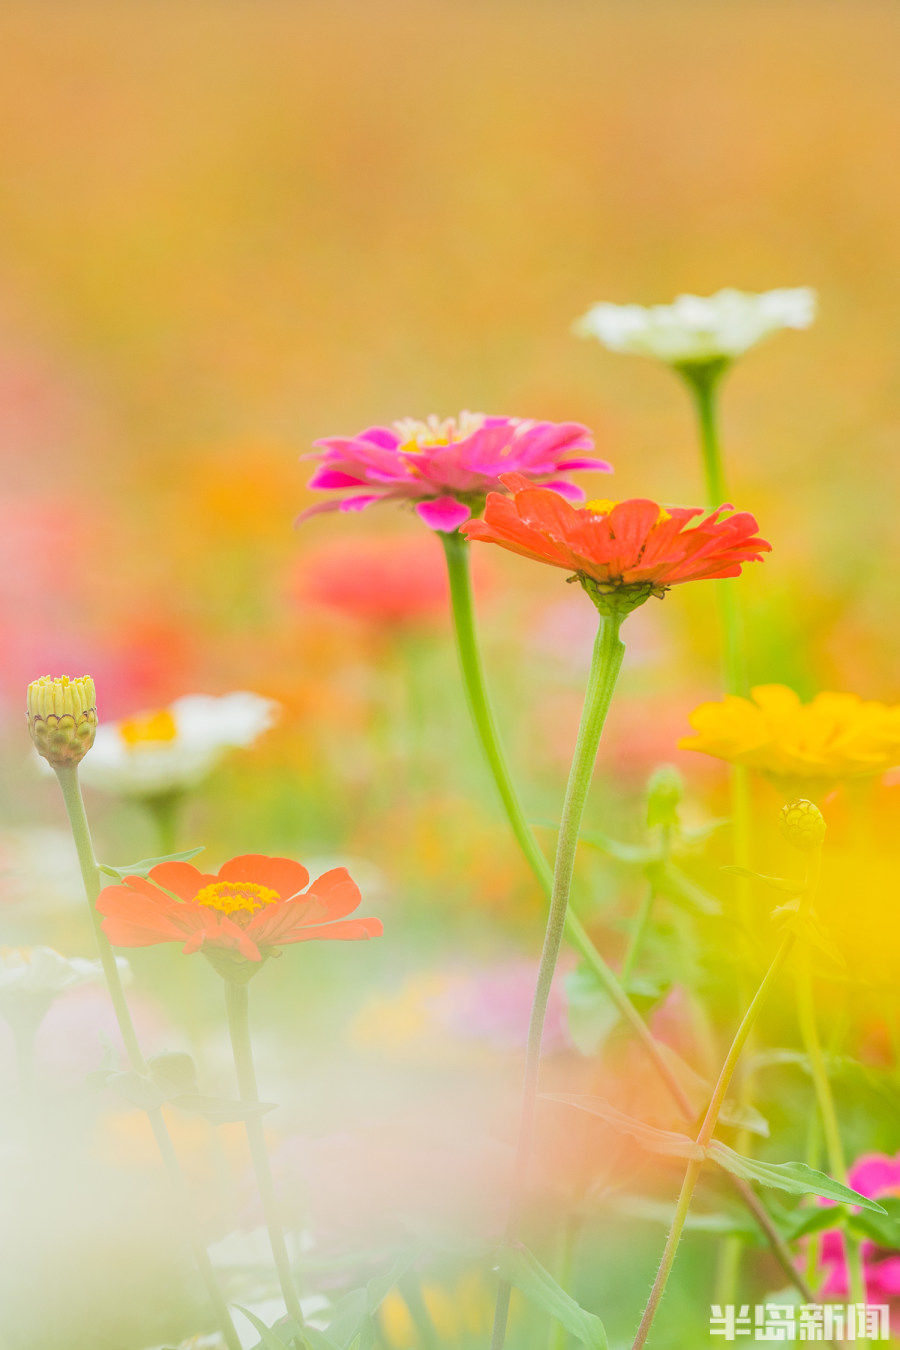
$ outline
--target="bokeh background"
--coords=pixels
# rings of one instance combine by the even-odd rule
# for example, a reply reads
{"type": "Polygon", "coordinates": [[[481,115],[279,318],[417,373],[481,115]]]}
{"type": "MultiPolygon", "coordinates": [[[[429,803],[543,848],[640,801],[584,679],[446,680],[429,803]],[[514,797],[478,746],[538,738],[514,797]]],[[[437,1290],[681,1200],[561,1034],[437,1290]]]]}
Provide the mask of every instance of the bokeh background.
{"type": "MultiPolygon", "coordinates": [[[[725,385],[724,430],[736,504],[754,511],[775,552],[740,583],[752,626],[752,676],[896,701],[900,650],[896,612],[900,295],[900,108],[895,91],[900,12],[888,3],[524,0],[490,3],[29,4],[12,2],[0,14],[0,463],[0,703],[3,902],[9,939],[89,951],[52,784],[35,773],[21,722],[24,683],[51,670],[94,674],[104,718],[155,707],[185,692],[249,689],[280,700],[285,715],[257,750],[235,757],[192,803],[183,843],[206,842],[215,861],[250,849],[354,861],[389,935],[366,950],[292,952],[290,989],[259,980],[259,1018],[272,1044],[271,1072],[296,1084],[283,1136],[422,1119],[419,1140],[443,1157],[434,1122],[467,1116],[476,1098],[501,1138],[518,1076],[517,1023],[500,1049],[482,1020],[475,1068],[435,1009],[452,981],[534,960],[542,909],[504,833],[469,737],[453,664],[436,543],[414,519],[393,510],[291,527],[309,498],[302,456],[316,437],[458,408],[588,423],[617,472],[599,491],[695,504],[702,494],[689,407],[678,382],[653,363],[613,356],[571,335],[571,322],[595,300],[658,302],[682,291],[814,285],[821,314],[808,334],[784,334],[747,356],[725,385]],[[453,1041],[457,1076],[434,1068],[435,1024],[453,1041]],[[299,1073],[328,1086],[327,1108],[295,1091],[299,1073]]],[[[536,820],[555,819],[578,713],[593,616],[558,576],[494,554],[479,559],[478,587],[499,711],[536,820]]],[[[719,691],[712,600],[702,587],[640,610],[598,780],[595,816],[629,830],[647,772],[663,758],[680,763],[702,816],[723,807],[724,771],[674,750],[692,706],[719,691]]],[[[163,948],[134,961],[152,1043],[200,1049],[221,1081],[215,976],[163,948]]],[[[142,1350],[156,1273],[110,1314],[101,1257],[67,1289],[106,1346],[142,1350]]],[[[87,803],[104,857],[152,854],[155,840],[141,811],[95,793],[87,803]]],[[[597,935],[614,955],[637,896],[633,883],[591,861],[597,935]]],[[[140,1186],[124,1162],[105,1190],[111,1231],[149,1249],[128,1197],[140,1186]]],[[[61,1051],[74,1011],[42,1051],[64,1080],[92,1059],[87,1031],[61,1051]]],[[[634,1294],[611,1319],[631,1325],[663,1230],[637,1233],[634,1294]]],[[[18,1301],[11,1350],[48,1345],[59,1308],[41,1301],[42,1332],[26,1330],[37,1304],[18,1301]]],[[[700,1316],[688,1266],[672,1301],[700,1316]]],[[[888,921],[883,906],[857,945],[868,952],[888,921]]],[[[76,1156],[99,1125],[84,1106],[76,1156]]],[[[155,1338],[185,1333],[175,1314],[155,1338]]],[[[84,1200],[65,1192],[70,1225],[84,1200]]]]}

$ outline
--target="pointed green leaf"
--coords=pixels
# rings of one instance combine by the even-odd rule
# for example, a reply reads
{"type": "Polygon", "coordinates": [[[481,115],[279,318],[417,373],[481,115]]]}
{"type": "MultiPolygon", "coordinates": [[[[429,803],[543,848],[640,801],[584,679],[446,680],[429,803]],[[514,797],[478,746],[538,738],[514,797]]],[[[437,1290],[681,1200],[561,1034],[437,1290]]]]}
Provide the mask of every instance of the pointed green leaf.
{"type": "Polygon", "coordinates": [[[620,1020],[620,1014],[607,994],[598,983],[595,975],[586,965],[579,965],[565,977],[566,1010],[569,1033],[576,1048],[585,1056],[593,1056],[599,1053],[612,1031],[620,1020]]]}
{"type": "Polygon", "coordinates": [[[881,1247],[896,1251],[900,1250],[900,1197],[886,1195],[883,1199],[884,1216],[872,1213],[852,1213],[847,1218],[847,1227],[859,1235],[869,1239],[881,1247]]]}
{"type": "Polygon", "coordinates": [[[763,1138],[768,1138],[770,1134],[769,1122],[756,1108],[747,1103],[740,1103],[731,1099],[726,1099],[720,1111],[719,1118],[720,1123],[732,1127],[746,1130],[763,1138]]]}
{"type": "Polygon", "coordinates": [[[188,861],[196,856],[203,850],[203,845],[182,852],[141,860],[134,863],[118,867],[110,865],[98,864],[99,870],[106,875],[116,878],[121,881],[127,876],[147,877],[148,873],[156,866],[165,862],[182,861],[188,861]]]}
{"type": "Polygon", "coordinates": [[[498,1267],[501,1277],[520,1290],[533,1304],[549,1314],[572,1335],[591,1350],[608,1350],[608,1341],[601,1319],[582,1308],[553,1278],[528,1249],[517,1244],[501,1248],[497,1257],[498,1267]]]}
{"type": "Polygon", "coordinates": [[[659,1129],[621,1112],[604,1099],[586,1094],[542,1094],[545,1100],[557,1101],[598,1116],[620,1132],[631,1136],[648,1151],[663,1155],[699,1160],[706,1156],[704,1150],[693,1140],[683,1133],[659,1129]]]}
{"type": "Polygon", "coordinates": [[[773,1164],[745,1157],[718,1141],[712,1140],[708,1148],[708,1156],[726,1170],[743,1179],[784,1190],[794,1194],[813,1194],[845,1204],[854,1204],[881,1214],[886,1214],[885,1208],[877,1202],[859,1193],[801,1162],[773,1164]]]}
{"type": "Polygon", "coordinates": [[[659,857],[659,846],[638,845],[613,839],[599,832],[584,832],[579,835],[579,842],[597,849],[618,861],[633,865],[645,864],[659,857]]]}
{"type": "Polygon", "coordinates": [[[802,889],[802,883],[758,873],[747,868],[735,865],[725,865],[720,870],[727,874],[759,882],[777,891],[794,896],[799,895],[802,889]]]}
{"type": "Polygon", "coordinates": [[[416,1252],[403,1252],[394,1262],[388,1271],[369,1280],[366,1285],[351,1291],[342,1297],[334,1308],[328,1327],[329,1338],[341,1350],[346,1350],[363,1332],[390,1292],[411,1267],[416,1258],[416,1252]]]}
{"type": "Polygon", "coordinates": [[[260,1335],[260,1340],[255,1350],[292,1350],[296,1343],[295,1339],[292,1335],[290,1340],[285,1340],[272,1329],[268,1328],[257,1316],[245,1307],[235,1304],[237,1309],[252,1325],[260,1335]]]}
{"type": "Polygon", "coordinates": [[[657,891],[674,902],[698,913],[712,915],[721,913],[721,904],[716,898],[695,883],[673,864],[664,860],[658,860],[648,864],[645,870],[648,879],[657,891]]]}

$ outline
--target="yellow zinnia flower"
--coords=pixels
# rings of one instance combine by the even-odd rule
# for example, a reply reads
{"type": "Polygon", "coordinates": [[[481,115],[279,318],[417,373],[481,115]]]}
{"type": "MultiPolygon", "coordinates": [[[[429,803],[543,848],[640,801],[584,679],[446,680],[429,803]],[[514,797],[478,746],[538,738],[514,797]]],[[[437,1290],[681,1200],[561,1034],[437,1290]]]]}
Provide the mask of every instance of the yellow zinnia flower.
{"type": "Polygon", "coordinates": [[[755,686],[749,699],[735,696],[699,705],[688,718],[696,734],[682,739],[678,747],[698,751],[781,778],[834,781],[880,774],[900,762],[900,707],[864,700],[853,694],[824,692],[805,705],[794,691],[780,684],[755,686]]]}

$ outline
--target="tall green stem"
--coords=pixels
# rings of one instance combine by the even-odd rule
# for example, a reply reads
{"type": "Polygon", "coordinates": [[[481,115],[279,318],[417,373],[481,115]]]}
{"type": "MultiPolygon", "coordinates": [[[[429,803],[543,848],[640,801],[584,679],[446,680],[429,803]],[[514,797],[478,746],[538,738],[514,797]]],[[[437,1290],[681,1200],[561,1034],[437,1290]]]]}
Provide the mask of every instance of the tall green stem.
{"type": "MultiPolygon", "coordinates": [[[[741,1021],[727,1054],[696,1140],[697,1144],[704,1149],[709,1145],[717,1125],[720,1111],[743,1049],[777,978],[796,942],[796,933],[790,929],[783,938],[769,967],[741,1021]]],[[[654,1283],[632,1347],[637,1350],[644,1346],[669,1277],[704,1159],[691,1159],[686,1170],[672,1223],[654,1283]]],[[[805,915],[811,907],[818,877],[820,851],[816,850],[808,867],[799,908],[800,915],[805,915]]]]}
{"type": "MultiPolygon", "coordinates": [[[[547,926],[539,968],[527,1040],[524,1081],[507,1238],[514,1241],[519,1226],[532,1145],[544,1023],[549,996],[564,930],[581,822],[603,728],[625,651],[619,635],[621,615],[609,613],[602,615],[594,647],[580,726],[568,781],[559,831],[547,926]]],[[[499,1287],[491,1345],[492,1350],[499,1350],[504,1345],[511,1286],[504,1280],[499,1287]]]]}
{"type": "MultiPolygon", "coordinates": [[[[846,1161],[833,1097],[822,1047],[818,1032],[813,994],[809,950],[805,949],[801,955],[797,974],[796,993],[798,1021],[805,1052],[810,1065],[831,1174],[844,1185],[848,1184],[846,1161]]],[[[848,1271],[851,1297],[855,1303],[866,1304],[866,1290],[863,1264],[859,1243],[844,1231],[842,1235],[848,1271]]]]}
{"type": "MultiPolygon", "coordinates": [[[[453,623],[463,681],[472,718],[487,763],[493,777],[511,829],[534,876],[548,898],[552,889],[553,873],[529,825],[512,780],[489,699],[475,622],[469,563],[469,544],[459,533],[441,534],[446,557],[453,623]]],[[[566,914],[566,935],[635,1036],[685,1120],[693,1123],[697,1112],[667,1058],[615,974],[595,946],[575,913],[569,907],[566,914]]],[[[758,1197],[747,1183],[733,1177],[730,1182],[763,1231],[786,1277],[797,1286],[805,1302],[813,1302],[812,1294],[795,1269],[789,1251],[758,1197]]]]}
{"type": "MultiPolygon", "coordinates": [[[[95,856],[76,767],[64,767],[55,769],[73,835],[99,957],[127,1056],[132,1069],[141,1076],[148,1070],[139,1045],[114,955],[102,928],[96,902],[102,888],[102,879],[95,856]]],[[[213,1313],[229,1350],[241,1350],[240,1342],[207,1251],[194,1232],[193,1220],[188,1219],[189,1243],[195,1263],[202,1278],[213,1313]]],[[[183,1211],[187,1211],[187,1189],[183,1172],[161,1110],[156,1108],[146,1112],[177,1202],[183,1211]]]]}
{"type": "MultiPolygon", "coordinates": [[[[277,1273],[288,1314],[299,1326],[303,1326],[303,1315],[294,1284],[290,1261],[282,1228],[261,1115],[252,1111],[246,1116],[245,1123],[251,1156],[277,1273]]],[[[253,1059],[249,1022],[248,984],[226,980],[225,987],[227,1017],[241,1101],[253,1107],[260,1102],[253,1059]]]]}

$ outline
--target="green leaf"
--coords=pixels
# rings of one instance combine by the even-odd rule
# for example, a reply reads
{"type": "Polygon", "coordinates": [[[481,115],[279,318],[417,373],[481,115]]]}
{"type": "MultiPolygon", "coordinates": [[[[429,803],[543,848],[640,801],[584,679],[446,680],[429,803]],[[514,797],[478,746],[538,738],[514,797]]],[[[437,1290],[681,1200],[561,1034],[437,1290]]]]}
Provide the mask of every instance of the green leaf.
{"type": "MultiPolygon", "coordinates": [[[[700,1212],[691,1207],[684,1223],[684,1230],[709,1233],[721,1236],[740,1236],[743,1241],[762,1246],[764,1241],[757,1225],[741,1213],[713,1212],[700,1212]]],[[[652,1200],[642,1196],[632,1195],[613,1195],[608,1201],[607,1208],[626,1217],[659,1224],[666,1229],[671,1227],[675,1214],[675,1205],[652,1200]]]]}
{"type": "MultiPolygon", "coordinates": [[[[154,1110],[168,1100],[167,1094],[148,1076],[142,1075],[130,1070],[120,1072],[106,1073],[102,1075],[104,1086],[109,1088],[131,1104],[145,1110],[154,1110]]],[[[100,1078],[100,1074],[94,1076],[96,1080],[100,1078]]]]}
{"type": "Polygon", "coordinates": [[[847,1227],[859,1236],[873,1240],[878,1246],[895,1251],[900,1250],[900,1197],[892,1196],[885,1196],[882,1201],[885,1212],[884,1216],[872,1213],[849,1214],[846,1220],[847,1227]]]}
{"type": "Polygon", "coordinates": [[[121,881],[127,876],[136,876],[146,878],[152,868],[165,862],[182,861],[188,861],[196,856],[203,850],[203,845],[182,852],[141,860],[134,863],[118,867],[110,865],[98,864],[99,870],[106,875],[116,878],[121,881]]]}
{"type": "Polygon", "coordinates": [[[608,1350],[608,1341],[603,1324],[598,1317],[582,1308],[551,1276],[529,1250],[517,1244],[501,1248],[497,1255],[498,1268],[501,1276],[521,1291],[533,1304],[549,1314],[584,1345],[594,1350],[608,1350]]]}
{"type": "Polygon", "coordinates": [[[579,842],[597,849],[618,861],[632,865],[642,865],[659,858],[659,845],[648,846],[619,841],[597,832],[580,833],[579,842]]]}
{"type": "Polygon", "coordinates": [[[328,1327],[329,1338],[341,1350],[348,1350],[356,1338],[362,1334],[387,1296],[414,1263],[417,1253],[410,1251],[399,1255],[387,1272],[372,1278],[363,1286],[347,1293],[335,1306],[328,1327]]]}
{"type": "Polygon", "coordinates": [[[720,1110],[719,1121],[724,1125],[749,1131],[763,1138],[768,1138],[770,1134],[769,1122],[757,1109],[748,1103],[741,1103],[727,1098],[720,1110]]]}
{"type": "Polygon", "coordinates": [[[658,892],[678,904],[700,914],[713,915],[721,913],[721,905],[716,898],[696,884],[677,867],[665,860],[658,860],[646,865],[645,872],[648,879],[658,892]]]}
{"type": "Polygon", "coordinates": [[[658,1154],[697,1160],[705,1158],[705,1152],[695,1141],[683,1133],[659,1129],[621,1112],[604,1099],[586,1094],[542,1094],[543,1098],[572,1106],[601,1118],[620,1132],[632,1137],[648,1151],[658,1154]]]}
{"type": "Polygon", "coordinates": [[[578,1050],[585,1056],[597,1055],[620,1020],[620,1014],[606,993],[598,983],[596,976],[586,965],[580,965],[570,972],[564,981],[568,1027],[573,1042],[578,1050]]]}
{"type": "Polygon", "coordinates": [[[182,1093],[170,1099],[171,1105],[186,1113],[200,1115],[213,1124],[222,1124],[243,1121],[260,1116],[274,1109],[277,1104],[262,1102],[245,1102],[198,1093],[182,1093]]]}
{"type": "Polygon", "coordinates": [[[252,1325],[260,1335],[260,1340],[255,1350],[293,1350],[296,1345],[295,1337],[291,1334],[290,1340],[285,1340],[272,1329],[268,1328],[258,1317],[243,1306],[234,1304],[237,1309],[252,1325]]]}
{"type": "Polygon", "coordinates": [[[886,1214],[886,1210],[877,1202],[859,1193],[801,1162],[773,1164],[745,1157],[714,1139],[707,1148],[708,1156],[726,1170],[743,1179],[784,1190],[794,1194],[813,1194],[845,1204],[854,1204],[881,1214],[886,1214]]]}
{"type": "Polygon", "coordinates": [[[758,873],[747,868],[735,865],[725,865],[720,870],[727,874],[757,881],[775,890],[795,897],[799,895],[803,888],[801,883],[758,873]]]}

